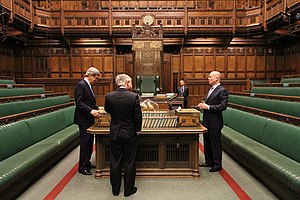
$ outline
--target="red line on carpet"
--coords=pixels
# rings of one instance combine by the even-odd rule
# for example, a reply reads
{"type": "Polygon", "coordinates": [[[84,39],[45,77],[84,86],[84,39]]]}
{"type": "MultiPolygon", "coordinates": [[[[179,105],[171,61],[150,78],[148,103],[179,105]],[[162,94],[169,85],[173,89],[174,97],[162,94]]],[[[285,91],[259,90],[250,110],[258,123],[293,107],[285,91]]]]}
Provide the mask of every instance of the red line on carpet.
{"type": "MultiPolygon", "coordinates": [[[[251,199],[248,195],[239,185],[227,172],[224,168],[218,173],[222,176],[222,177],[227,183],[230,187],[241,200],[251,200],[251,199]]],[[[199,149],[200,149],[203,154],[204,152],[204,147],[200,142],[199,145],[199,149]]]]}
{"type": "MultiPolygon", "coordinates": [[[[44,199],[45,200],[54,200],[64,188],[71,180],[74,176],[77,173],[78,169],[79,162],[77,162],[74,166],[61,180],[48,194],[44,199]]],[[[93,147],[93,153],[95,150],[95,144],[93,147]]]]}

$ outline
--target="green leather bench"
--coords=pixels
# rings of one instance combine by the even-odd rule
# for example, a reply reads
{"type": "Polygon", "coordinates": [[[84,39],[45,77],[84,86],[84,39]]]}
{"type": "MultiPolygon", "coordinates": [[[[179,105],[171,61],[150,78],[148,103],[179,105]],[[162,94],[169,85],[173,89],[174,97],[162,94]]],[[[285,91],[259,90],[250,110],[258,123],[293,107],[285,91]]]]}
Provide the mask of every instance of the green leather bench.
{"type": "Polygon", "coordinates": [[[285,101],[279,100],[275,100],[262,98],[258,98],[246,96],[234,95],[230,94],[232,95],[229,95],[229,102],[237,104],[265,110],[274,112],[293,116],[298,117],[300,117],[300,103],[298,102],[285,101]]]}
{"type": "Polygon", "coordinates": [[[300,87],[254,87],[251,89],[251,93],[266,94],[282,95],[291,96],[300,96],[300,87]]]}
{"type": "Polygon", "coordinates": [[[230,108],[223,112],[225,126],[222,130],[222,141],[223,149],[263,182],[281,199],[300,199],[300,127],[270,119],[257,115],[230,108]]]}
{"type": "Polygon", "coordinates": [[[27,95],[38,94],[44,94],[45,92],[44,88],[12,88],[10,89],[6,88],[1,88],[0,91],[0,97],[4,97],[17,96],[27,95]]]}
{"type": "Polygon", "coordinates": [[[14,80],[8,79],[0,79],[0,84],[15,84],[14,80]]]}
{"type": "Polygon", "coordinates": [[[300,78],[285,78],[281,80],[281,83],[300,83],[300,78]]]}
{"type": "Polygon", "coordinates": [[[2,117],[14,114],[20,113],[37,109],[44,108],[51,106],[67,103],[71,101],[69,95],[64,95],[62,96],[61,96],[46,98],[30,100],[13,102],[6,103],[0,104],[0,117],[2,117]]]}
{"type": "Polygon", "coordinates": [[[75,105],[67,108],[35,117],[9,124],[0,126],[0,199],[14,199],[33,182],[35,178],[42,175],[46,170],[57,162],[75,147],[79,144],[79,130],[77,125],[73,124],[73,118],[75,109],[75,105]]]}

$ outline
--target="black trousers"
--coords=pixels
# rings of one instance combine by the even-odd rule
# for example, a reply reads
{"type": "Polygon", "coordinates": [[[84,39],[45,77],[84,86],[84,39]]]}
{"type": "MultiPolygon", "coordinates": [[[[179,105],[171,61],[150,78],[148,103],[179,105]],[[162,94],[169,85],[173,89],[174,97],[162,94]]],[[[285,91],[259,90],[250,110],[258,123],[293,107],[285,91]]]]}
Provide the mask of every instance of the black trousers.
{"type": "Polygon", "coordinates": [[[132,138],[129,140],[124,136],[120,133],[118,136],[116,141],[111,140],[110,143],[110,183],[111,181],[112,189],[113,193],[118,193],[120,190],[121,184],[122,170],[123,165],[124,167],[124,193],[126,194],[130,193],[133,189],[135,184],[136,168],[136,156],[137,142],[136,138],[132,138]]]}
{"type": "Polygon", "coordinates": [[[206,164],[211,165],[213,165],[213,167],[222,167],[222,153],[221,134],[221,128],[208,128],[208,132],[204,134],[204,150],[205,160],[206,164]]]}
{"type": "Polygon", "coordinates": [[[79,168],[78,170],[82,171],[86,169],[88,169],[88,167],[91,163],[90,161],[92,153],[94,140],[94,135],[90,134],[88,134],[86,130],[87,130],[88,127],[79,126],[80,132],[80,147],[79,164],[79,168]]]}

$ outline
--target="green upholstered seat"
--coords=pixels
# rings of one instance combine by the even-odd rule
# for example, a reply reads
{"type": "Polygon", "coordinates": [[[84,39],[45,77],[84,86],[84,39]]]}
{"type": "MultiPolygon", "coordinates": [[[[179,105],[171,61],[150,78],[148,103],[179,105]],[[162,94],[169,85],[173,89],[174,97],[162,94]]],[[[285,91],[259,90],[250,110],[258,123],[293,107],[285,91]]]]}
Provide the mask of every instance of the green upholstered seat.
{"type": "Polygon", "coordinates": [[[38,94],[44,94],[45,92],[44,88],[10,88],[12,89],[1,88],[0,91],[0,97],[4,97],[17,96],[29,95],[38,94]]]}
{"type": "Polygon", "coordinates": [[[225,126],[222,130],[222,141],[223,147],[227,152],[241,163],[264,182],[271,190],[281,198],[286,199],[299,199],[300,191],[300,127],[249,113],[230,108],[223,112],[225,126]]]}
{"type": "Polygon", "coordinates": [[[6,199],[13,199],[25,189],[32,181],[60,159],[67,153],[77,145],[79,144],[79,130],[77,125],[73,124],[73,119],[70,117],[74,115],[75,106],[74,106],[56,111],[17,122],[11,124],[0,126],[0,190],[1,198],[6,199]]]}
{"type": "Polygon", "coordinates": [[[285,78],[281,80],[281,83],[300,83],[300,78],[285,78]]]}
{"type": "Polygon", "coordinates": [[[229,102],[250,107],[261,109],[273,112],[289,115],[297,117],[300,117],[300,104],[297,102],[284,101],[280,100],[275,100],[260,98],[245,96],[233,95],[229,95],[229,102]]]}
{"type": "Polygon", "coordinates": [[[265,94],[283,95],[290,96],[300,96],[300,87],[253,87],[251,90],[252,93],[265,94]]]}
{"type": "Polygon", "coordinates": [[[66,103],[70,102],[70,98],[69,95],[62,95],[64,96],[52,97],[40,99],[28,100],[24,101],[12,102],[0,104],[0,117],[2,117],[10,115],[24,112],[34,110],[48,107],[66,103]]]}

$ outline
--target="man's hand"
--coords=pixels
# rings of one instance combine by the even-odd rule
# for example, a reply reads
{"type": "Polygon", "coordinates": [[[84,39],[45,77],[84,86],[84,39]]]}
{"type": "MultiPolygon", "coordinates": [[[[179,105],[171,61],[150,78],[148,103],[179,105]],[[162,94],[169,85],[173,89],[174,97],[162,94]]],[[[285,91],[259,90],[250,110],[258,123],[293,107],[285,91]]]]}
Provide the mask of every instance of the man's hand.
{"type": "Polygon", "coordinates": [[[101,116],[99,112],[97,111],[99,110],[92,110],[91,113],[95,118],[100,118],[101,116]]]}
{"type": "Polygon", "coordinates": [[[199,103],[198,106],[200,109],[205,110],[209,109],[208,105],[205,103],[199,103]]]}

